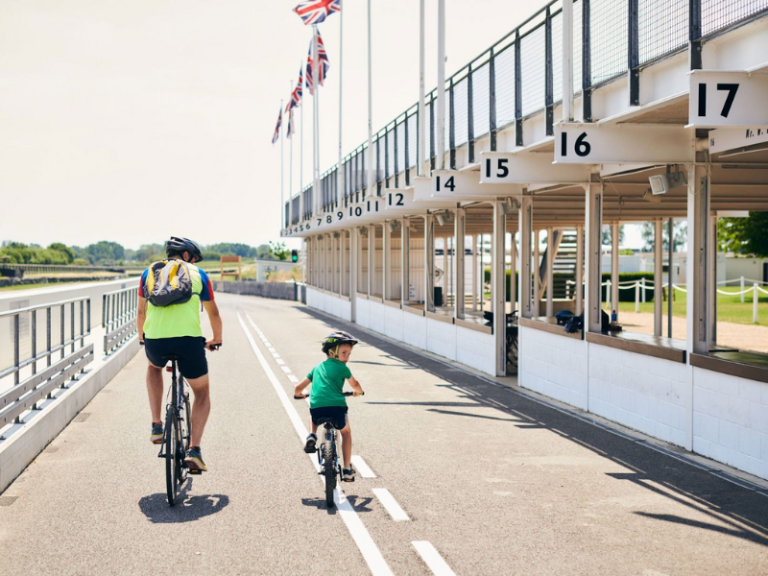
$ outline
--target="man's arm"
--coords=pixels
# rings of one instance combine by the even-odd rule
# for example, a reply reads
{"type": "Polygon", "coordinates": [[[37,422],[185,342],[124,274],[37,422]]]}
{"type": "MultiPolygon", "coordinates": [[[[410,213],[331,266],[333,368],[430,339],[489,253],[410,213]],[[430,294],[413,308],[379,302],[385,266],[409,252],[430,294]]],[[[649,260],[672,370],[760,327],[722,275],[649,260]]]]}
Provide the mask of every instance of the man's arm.
{"type": "Polygon", "coordinates": [[[203,305],[207,313],[213,332],[213,338],[205,345],[209,348],[214,345],[218,345],[222,344],[222,335],[223,329],[222,320],[216,303],[213,299],[207,301],[203,301],[203,305]]]}
{"type": "Polygon", "coordinates": [[[144,333],[143,329],[146,319],[146,299],[140,296],[139,296],[138,300],[137,313],[137,327],[139,338],[139,340],[143,342],[144,338],[144,333]]]}

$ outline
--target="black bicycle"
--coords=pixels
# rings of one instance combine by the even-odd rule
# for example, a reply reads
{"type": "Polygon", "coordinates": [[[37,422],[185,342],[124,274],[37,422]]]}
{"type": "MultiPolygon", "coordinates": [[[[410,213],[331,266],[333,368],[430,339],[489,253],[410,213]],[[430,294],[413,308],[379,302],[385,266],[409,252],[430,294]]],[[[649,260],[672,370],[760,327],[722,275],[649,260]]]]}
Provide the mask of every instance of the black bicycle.
{"type": "Polygon", "coordinates": [[[172,382],[169,392],[170,402],[167,406],[163,440],[158,457],[165,459],[166,467],[166,486],[169,505],[174,506],[177,500],[178,492],[190,473],[199,475],[200,471],[190,471],[186,464],[185,459],[190,443],[191,415],[188,386],[183,376],[178,370],[178,356],[167,356],[162,359],[171,363],[165,369],[172,373],[172,382]]]}
{"type": "MultiPolygon", "coordinates": [[[[325,431],[322,445],[317,450],[318,460],[321,470],[320,474],[323,475],[325,482],[325,493],[326,503],[329,508],[334,506],[334,492],[337,485],[337,477],[341,475],[341,467],[339,463],[337,446],[336,442],[337,438],[335,423],[335,418],[319,418],[317,424],[323,426],[325,431]]],[[[355,392],[343,392],[344,396],[354,396],[355,392]]],[[[294,399],[305,399],[307,395],[294,396],[294,399]]]]}
{"type": "MultiPolygon", "coordinates": [[[[505,336],[506,342],[506,369],[507,375],[517,375],[518,371],[518,324],[517,309],[511,313],[506,315],[506,332],[505,336]]],[[[483,315],[486,322],[486,326],[492,326],[493,322],[493,312],[484,311],[483,315]]]]}

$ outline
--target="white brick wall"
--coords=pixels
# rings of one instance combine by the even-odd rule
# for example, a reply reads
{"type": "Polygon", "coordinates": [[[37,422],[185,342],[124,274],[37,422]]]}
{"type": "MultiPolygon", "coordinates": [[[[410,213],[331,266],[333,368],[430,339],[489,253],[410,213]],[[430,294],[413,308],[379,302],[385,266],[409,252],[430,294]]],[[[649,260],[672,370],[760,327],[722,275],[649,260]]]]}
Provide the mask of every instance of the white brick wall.
{"type": "Polygon", "coordinates": [[[403,316],[404,312],[399,308],[389,306],[385,306],[384,333],[389,337],[402,342],[404,337],[403,330],[403,316]]]}
{"type": "Polygon", "coordinates": [[[518,343],[520,350],[519,382],[521,386],[580,408],[587,409],[588,389],[588,346],[586,342],[521,326],[518,343]]]}
{"type": "Polygon", "coordinates": [[[382,303],[368,300],[369,312],[369,328],[377,332],[384,333],[385,315],[386,306],[382,303]]]}
{"type": "Polygon", "coordinates": [[[668,442],[691,449],[692,372],[689,365],[608,347],[588,342],[589,350],[589,410],[604,417],[668,442]]]}
{"type": "Polygon", "coordinates": [[[768,384],[722,374],[699,368],[693,368],[693,450],[698,453],[764,478],[768,478],[768,384]]]}
{"type": "Polygon", "coordinates": [[[409,312],[402,311],[403,316],[404,342],[415,347],[426,350],[427,346],[427,325],[426,318],[409,312]]]}
{"type": "Polygon", "coordinates": [[[495,375],[495,336],[460,326],[455,326],[456,334],[456,361],[491,375],[495,375]]]}
{"type": "Polygon", "coordinates": [[[456,326],[450,323],[438,320],[427,318],[427,350],[444,357],[452,360],[456,360],[456,326]]]}

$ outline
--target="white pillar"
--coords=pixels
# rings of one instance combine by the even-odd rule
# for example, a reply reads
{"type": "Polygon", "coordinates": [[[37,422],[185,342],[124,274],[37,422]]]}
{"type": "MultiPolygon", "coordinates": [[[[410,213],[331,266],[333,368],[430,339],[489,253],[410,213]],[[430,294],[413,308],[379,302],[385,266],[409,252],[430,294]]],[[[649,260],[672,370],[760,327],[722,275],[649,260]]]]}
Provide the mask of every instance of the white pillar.
{"type": "Polygon", "coordinates": [[[368,187],[368,197],[375,196],[375,188],[374,167],[375,161],[373,147],[372,110],[372,25],[371,0],[368,0],[367,22],[368,36],[368,137],[368,152],[367,165],[368,179],[367,183],[368,187]]]}
{"type": "Polygon", "coordinates": [[[540,292],[541,288],[540,267],[540,230],[536,230],[534,234],[534,257],[533,270],[534,282],[533,301],[534,317],[538,317],[541,315],[540,310],[540,292]]]}
{"type": "Polygon", "coordinates": [[[518,309],[516,295],[517,290],[516,263],[517,257],[516,234],[513,230],[510,235],[511,239],[510,262],[510,311],[513,312],[518,309]]]}
{"type": "Polygon", "coordinates": [[[587,187],[586,197],[585,234],[586,238],[585,263],[586,276],[585,291],[585,307],[584,326],[586,331],[600,333],[602,327],[601,286],[602,282],[601,273],[602,212],[602,184],[594,177],[587,187]]]}
{"type": "Polygon", "coordinates": [[[619,248],[620,226],[618,223],[613,223],[611,230],[612,243],[611,270],[612,289],[611,300],[612,308],[611,312],[615,311],[618,319],[619,297],[619,248]]]}
{"type": "MultiPolygon", "coordinates": [[[[658,337],[662,337],[662,324],[663,320],[662,316],[663,306],[663,223],[661,219],[657,219],[654,223],[654,232],[655,236],[654,241],[654,335],[658,337]]],[[[690,284],[690,276],[688,281],[690,284]]]]}
{"type": "Polygon", "coordinates": [[[443,276],[442,280],[443,290],[443,306],[447,306],[447,302],[449,287],[449,282],[448,267],[449,263],[448,258],[448,237],[443,237],[443,276]]]}
{"type": "Polygon", "coordinates": [[[368,267],[367,292],[370,297],[374,294],[373,288],[375,277],[375,229],[374,225],[369,225],[368,228],[368,255],[367,253],[368,267]]]}
{"type": "Polygon", "coordinates": [[[382,246],[382,297],[385,301],[391,299],[391,233],[389,223],[384,222],[382,226],[383,235],[382,246]]]}
{"type": "Polygon", "coordinates": [[[523,196],[520,200],[519,223],[519,227],[521,239],[520,244],[520,302],[521,316],[527,318],[534,318],[533,300],[532,273],[531,269],[532,259],[532,248],[531,243],[533,220],[533,208],[532,197],[528,196],[523,196]]]}
{"type": "Polygon", "coordinates": [[[425,100],[425,0],[420,0],[419,27],[420,25],[419,42],[419,82],[418,127],[418,152],[417,175],[421,176],[425,176],[426,146],[426,128],[427,122],[425,100]]]}
{"type": "Polygon", "coordinates": [[[410,225],[409,220],[405,219],[401,221],[401,301],[402,305],[408,305],[410,298],[410,225]]]}
{"type": "Polygon", "coordinates": [[[708,304],[710,283],[714,280],[708,267],[710,202],[711,186],[706,152],[696,152],[697,164],[689,166],[688,185],[688,243],[687,280],[688,291],[687,296],[687,345],[688,353],[709,354],[709,338],[707,333],[709,308],[708,304]]]}
{"type": "Polygon", "coordinates": [[[547,278],[546,295],[547,299],[546,310],[546,317],[554,317],[554,294],[553,283],[554,275],[553,271],[555,255],[554,229],[551,227],[547,229],[547,278]]]}
{"type": "Polygon", "coordinates": [[[349,282],[350,310],[350,320],[356,323],[356,307],[357,291],[359,256],[358,248],[359,240],[359,230],[355,228],[350,230],[350,259],[349,282]]]}
{"type": "Polygon", "coordinates": [[[477,236],[473,234],[472,239],[472,310],[477,312],[479,303],[478,292],[478,257],[477,259],[478,245],[477,236]]]}
{"type": "Polygon", "coordinates": [[[438,47],[437,52],[438,60],[437,83],[437,99],[436,103],[437,107],[436,121],[436,168],[442,171],[445,167],[445,111],[446,107],[445,84],[445,56],[446,50],[445,27],[445,0],[438,0],[438,47]]]}
{"type": "Polygon", "coordinates": [[[425,221],[424,240],[424,272],[425,294],[425,311],[434,311],[434,220],[434,216],[428,213],[424,217],[425,221]]]}
{"type": "Polygon", "coordinates": [[[584,264],[584,229],[581,225],[576,228],[577,240],[577,256],[575,282],[575,314],[578,315],[583,312],[583,300],[584,264]]]}
{"type": "Polygon", "coordinates": [[[465,279],[464,274],[465,270],[465,259],[464,255],[466,214],[464,209],[458,209],[455,211],[454,232],[455,272],[454,317],[462,320],[465,316],[465,279]]]}
{"type": "Polygon", "coordinates": [[[506,339],[505,280],[505,240],[506,216],[504,212],[502,202],[493,202],[493,234],[491,267],[492,285],[491,292],[493,316],[493,326],[496,349],[496,376],[506,376],[506,354],[507,350],[506,339]]]}
{"type": "Polygon", "coordinates": [[[573,31],[573,2],[564,2],[562,10],[562,104],[562,118],[565,123],[573,120],[573,41],[572,37],[573,31]]]}

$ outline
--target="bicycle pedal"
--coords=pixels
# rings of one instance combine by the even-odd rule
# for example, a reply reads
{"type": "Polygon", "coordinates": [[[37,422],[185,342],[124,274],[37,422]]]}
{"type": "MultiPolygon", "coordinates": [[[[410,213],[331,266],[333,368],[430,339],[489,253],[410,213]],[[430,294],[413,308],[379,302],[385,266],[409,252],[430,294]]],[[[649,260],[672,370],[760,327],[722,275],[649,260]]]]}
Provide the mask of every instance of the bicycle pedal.
{"type": "Polygon", "coordinates": [[[192,469],[188,470],[188,474],[193,475],[200,475],[202,474],[202,470],[190,470],[192,469]]]}

